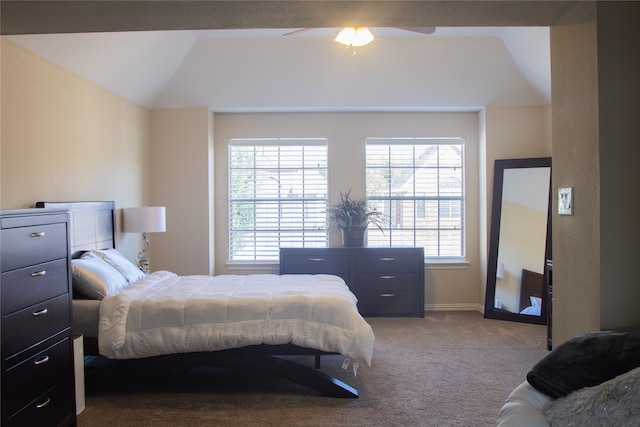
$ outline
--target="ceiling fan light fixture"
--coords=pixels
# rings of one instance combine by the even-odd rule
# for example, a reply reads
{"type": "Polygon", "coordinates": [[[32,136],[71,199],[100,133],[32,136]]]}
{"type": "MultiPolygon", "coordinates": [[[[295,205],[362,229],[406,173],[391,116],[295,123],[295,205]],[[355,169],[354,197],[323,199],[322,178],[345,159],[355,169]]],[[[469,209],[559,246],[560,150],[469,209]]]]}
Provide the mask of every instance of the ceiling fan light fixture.
{"type": "Polygon", "coordinates": [[[358,47],[363,46],[373,41],[374,37],[367,27],[348,27],[341,29],[337,36],[334,40],[348,47],[358,47]]]}

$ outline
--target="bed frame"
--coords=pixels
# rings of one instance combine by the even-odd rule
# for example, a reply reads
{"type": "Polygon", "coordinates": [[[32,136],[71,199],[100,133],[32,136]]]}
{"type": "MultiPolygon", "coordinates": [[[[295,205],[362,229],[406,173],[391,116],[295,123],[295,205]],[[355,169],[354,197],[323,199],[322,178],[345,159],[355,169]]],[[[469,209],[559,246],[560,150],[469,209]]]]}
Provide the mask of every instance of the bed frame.
{"type": "MultiPolygon", "coordinates": [[[[132,360],[127,363],[140,363],[146,366],[174,368],[215,367],[235,369],[274,376],[295,382],[315,390],[326,396],[344,398],[359,398],[358,390],[345,383],[320,371],[320,355],[335,355],[335,354],[288,344],[290,345],[267,345],[251,346],[235,349],[211,352],[201,352],[164,355],[132,360]],[[287,355],[307,355],[315,357],[315,369],[278,357],[287,355]]],[[[114,201],[96,201],[94,202],[36,202],[36,208],[63,208],[68,210],[70,215],[70,247],[72,258],[80,256],[85,250],[115,248],[116,224],[116,210],[114,201]]],[[[97,338],[84,337],[85,356],[99,356],[97,338]]]]}
{"type": "Polygon", "coordinates": [[[531,305],[529,297],[532,296],[544,298],[544,275],[527,269],[522,269],[521,285],[519,305],[518,312],[531,305]]]}

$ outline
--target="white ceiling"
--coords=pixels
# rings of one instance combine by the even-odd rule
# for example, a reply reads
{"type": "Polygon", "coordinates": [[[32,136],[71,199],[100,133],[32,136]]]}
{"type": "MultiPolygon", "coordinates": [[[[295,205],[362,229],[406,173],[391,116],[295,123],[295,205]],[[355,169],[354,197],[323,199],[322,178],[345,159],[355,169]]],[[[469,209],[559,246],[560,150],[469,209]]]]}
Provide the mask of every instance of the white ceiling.
{"type": "Polygon", "coordinates": [[[286,37],[282,35],[296,29],[147,31],[131,32],[17,35],[3,37],[103,87],[147,108],[207,107],[214,112],[273,111],[426,111],[473,110],[489,105],[544,105],[550,103],[550,60],[548,27],[497,27],[451,28],[439,27],[433,35],[426,35],[389,28],[372,28],[376,39],[370,45],[357,49],[355,56],[332,40],[338,29],[319,28],[286,37]]]}

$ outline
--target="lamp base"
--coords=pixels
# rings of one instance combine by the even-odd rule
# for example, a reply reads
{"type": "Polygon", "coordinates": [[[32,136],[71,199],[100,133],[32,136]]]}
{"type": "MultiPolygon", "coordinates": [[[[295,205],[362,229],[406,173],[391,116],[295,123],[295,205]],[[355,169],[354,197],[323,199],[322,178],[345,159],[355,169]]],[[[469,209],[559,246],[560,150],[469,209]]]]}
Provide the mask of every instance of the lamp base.
{"type": "Polygon", "coordinates": [[[137,263],[138,261],[138,266],[145,274],[149,274],[149,262],[148,258],[140,256],[138,256],[137,263]]]}
{"type": "Polygon", "coordinates": [[[143,254],[147,251],[148,251],[150,247],[150,243],[147,237],[147,233],[143,231],[142,235],[146,245],[146,247],[138,253],[137,260],[139,268],[146,274],[149,274],[149,262],[148,258],[144,257],[143,254]]]}

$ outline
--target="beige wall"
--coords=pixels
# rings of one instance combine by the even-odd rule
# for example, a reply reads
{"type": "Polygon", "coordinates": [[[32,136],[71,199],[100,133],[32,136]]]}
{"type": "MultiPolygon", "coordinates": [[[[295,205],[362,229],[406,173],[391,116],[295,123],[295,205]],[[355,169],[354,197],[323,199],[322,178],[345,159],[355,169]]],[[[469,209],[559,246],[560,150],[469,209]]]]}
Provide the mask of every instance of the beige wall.
{"type": "MultiPolygon", "coordinates": [[[[483,303],[485,278],[482,274],[486,261],[481,258],[481,222],[480,137],[482,124],[478,113],[374,113],[322,114],[215,114],[216,237],[216,273],[277,272],[277,266],[262,265],[242,268],[228,265],[228,246],[227,143],[230,138],[271,137],[329,137],[329,189],[330,205],[338,200],[340,191],[351,190],[356,197],[365,195],[365,138],[377,136],[463,136],[466,142],[467,186],[466,238],[467,264],[428,264],[425,274],[425,304],[428,309],[479,309],[483,303]]],[[[491,161],[518,153],[517,157],[549,155],[550,147],[547,108],[543,107],[490,108],[488,144],[491,161]]],[[[330,240],[331,246],[340,246],[338,234],[333,229],[330,240]]]]}
{"type": "Polygon", "coordinates": [[[638,258],[640,237],[640,191],[636,188],[640,180],[640,168],[637,163],[640,158],[640,107],[640,52],[638,48],[640,37],[640,2],[627,2],[620,7],[606,3],[598,5],[598,83],[600,88],[598,96],[600,169],[600,193],[599,206],[601,214],[600,255],[601,269],[600,300],[602,329],[628,328],[633,325],[640,329],[640,310],[638,304],[640,293],[638,258]]]}
{"type": "Polygon", "coordinates": [[[557,197],[552,198],[553,249],[554,271],[553,332],[554,342],[563,341],[582,332],[600,329],[600,208],[598,114],[598,107],[596,27],[594,19],[594,5],[585,4],[578,7],[567,18],[568,24],[551,27],[551,40],[553,116],[553,164],[552,187],[556,194],[558,187],[574,186],[574,216],[561,216],[557,214],[557,197]]]}
{"type": "Polygon", "coordinates": [[[553,329],[554,343],[563,341],[581,333],[593,330],[638,327],[640,323],[638,272],[638,245],[640,230],[637,214],[640,203],[640,193],[634,188],[640,180],[640,170],[637,166],[640,148],[637,142],[640,129],[637,104],[640,94],[640,84],[637,77],[640,73],[637,41],[640,37],[637,21],[640,17],[640,5],[636,2],[600,2],[596,3],[579,3],[569,12],[564,20],[551,28],[552,66],[554,192],[559,187],[570,186],[574,187],[574,216],[557,216],[557,200],[554,199],[553,216],[554,297],[553,308],[554,318],[553,329]]]}
{"type": "Polygon", "coordinates": [[[491,211],[493,188],[494,164],[496,159],[506,159],[540,157],[551,157],[551,151],[550,106],[531,107],[529,106],[507,107],[487,106],[482,114],[484,118],[481,137],[484,142],[480,160],[480,180],[483,184],[480,188],[481,211],[484,215],[481,219],[483,224],[480,245],[482,270],[481,272],[480,301],[484,305],[486,290],[486,270],[488,261],[489,233],[492,215],[491,211]]]}
{"type": "MultiPolygon", "coordinates": [[[[1,132],[0,207],[5,210],[32,207],[36,201],[66,201],[115,200],[117,207],[140,206],[149,196],[148,165],[146,155],[149,148],[149,112],[142,108],[3,39],[1,49],[1,132]]],[[[119,245],[134,258],[140,237],[132,235],[120,235],[119,245]]]]}
{"type": "MultiPolygon", "coordinates": [[[[581,332],[610,326],[639,324],[640,312],[632,304],[639,300],[637,246],[640,236],[637,214],[640,194],[633,186],[638,182],[638,128],[637,105],[640,70],[637,53],[639,2],[576,2],[563,20],[555,22],[551,28],[552,108],[542,115],[552,114],[551,131],[553,139],[553,188],[570,184],[575,190],[575,216],[568,217],[553,216],[554,296],[554,342],[561,342],[581,332]]],[[[148,143],[146,111],[66,74],[2,41],[2,163],[0,208],[24,208],[37,199],[100,198],[115,199],[119,206],[142,204],[148,198],[142,146],[148,143]],[[103,176],[99,186],[86,177],[103,176]]],[[[492,182],[492,165],[495,158],[520,157],[519,146],[513,145],[513,133],[501,131],[511,127],[508,121],[497,119],[495,106],[480,113],[479,157],[480,207],[484,233],[490,221],[486,208],[492,182]],[[506,151],[493,152],[498,145],[506,151]]],[[[439,14],[457,25],[485,25],[501,13],[499,1],[483,7],[486,14],[439,14]]],[[[519,23],[529,25],[548,25],[537,14],[528,9],[519,23]]],[[[564,8],[566,4],[550,2],[546,6],[564,8]]],[[[479,248],[485,254],[487,243],[485,237],[479,248]]],[[[534,131],[548,133],[549,125],[545,126],[534,131]]],[[[298,19],[292,12],[282,18],[298,19]]],[[[528,138],[528,132],[519,132],[518,137],[528,138]]],[[[220,20],[233,21],[224,15],[220,20]]]]}
{"type": "Polygon", "coordinates": [[[510,312],[519,312],[523,307],[519,307],[520,301],[522,268],[543,274],[545,262],[544,258],[546,242],[546,233],[535,232],[539,230],[547,230],[547,213],[518,204],[503,200],[502,204],[500,228],[500,242],[498,256],[498,263],[502,262],[504,266],[503,278],[496,281],[495,298],[500,299],[510,312]]]}
{"type": "Polygon", "coordinates": [[[186,109],[154,110],[151,116],[152,142],[150,155],[151,161],[151,204],[166,207],[167,223],[167,232],[150,235],[154,249],[151,270],[165,269],[182,275],[191,274],[214,274],[213,261],[214,248],[212,243],[214,216],[212,209],[213,203],[213,182],[211,165],[213,160],[213,117],[207,108],[184,108],[186,109]]]}
{"type": "MultiPolygon", "coordinates": [[[[467,142],[467,265],[429,265],[426,274],[426,305],[428,309],[480,309],[484,299],[485,242],[481,239],[486,207],[487,191],[481,168],[493,169],[493,159],[545,155],[548,139],[546,131],[546,107],[490,107],[480,113],[264,114],[212,114],[205,108],[147,111],[4,40],[2,44],[2,209],[26,208],[37,201],[115,200],[118,208],[148,205],[167,205],[167,233],[149,234],[152,245],[150,256],[152,269],[168,269],[181,274],[274,272],[274,267],[230,271],[227,267],[227,220],[226,139],[233,137],[296,136],[328,136],[330,140],[330,197],[335,203],[341,190],[353,188],[353,195],[364,195],[364,168],[355,168],[354,164],[364,165],[364,145],[356,143],[368,136],[451,136],[452,129],[467,142]]],[[[139,236],[119,233],[118,247],[133,260],[142,242],[139,236]]],[[[331,245],[339,245],[337,235],[332,235],[331,245]]]]}

